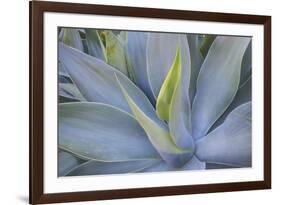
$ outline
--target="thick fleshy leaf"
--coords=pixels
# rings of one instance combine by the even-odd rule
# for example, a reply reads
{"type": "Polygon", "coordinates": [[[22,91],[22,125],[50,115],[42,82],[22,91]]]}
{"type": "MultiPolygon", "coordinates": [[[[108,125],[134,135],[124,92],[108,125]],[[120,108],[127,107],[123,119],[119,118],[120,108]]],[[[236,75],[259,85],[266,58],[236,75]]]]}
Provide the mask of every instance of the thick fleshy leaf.
{"type": "MultiPolygon", "coordinates": [[[[189,50],[187,39],[185,34],[178,34],[156,33],[148,33],[147,50],[147,68],[150,86],[155,97],[157,98],[161,87],[172,64],[174,60],[175,54],[178,46],[180,46],[181,54],[181,63],[182,67],[188,67],[189,62],[187,58],[190,57],[185,55],[184,56],[184,52],[189,50]]],[[[188,75],[188,80],[190,77],[188,75]]],[[[188,84],[189,86],[189,79],[188,84]]]]}
{"type": "Polygon", "coordinates": [[[59,61],[58,64],[58,68],[59,76],[61,76],[69,78],[70,77],[66,70],[65,66],[59,61]]]}
{"type": "Polygon", "coordinates": [[[241,70],[240,83],[239,87],[242,87],[247,81],[251,76],[252,70],[252,43],[250,42],[244,54],[242,61],[241,70]]]}
{"type": "Polygon", "coordinates": [[[83,46],[81,38],[77,29],[71,28],[63,28],[61,32],[62,32],[62,42],[69,46],[70,46],[79,50],[83,51],[83,46]]]}
{"type": "Polygon", "coordinates": [[[223,124],[203,138],[197,141],[196,155],[199,159],[210,163],[227,164],[236,166],[247,167],[251,166],[251,151],[252,153],[251,144],[251,101],[240,106],[231,112],[223,124]]]}
{"type": "Polygon", "coordinates": [[[116,80],[115,75],[116,74],[120,80],[134,95],[140,103],[140,106],[149,104],[149,105],[153,111],[153,108],[146,97],[141,90],[134,85],[129,79],[120,72],[104,62],[94,57],[85,54],[69,47],[63,44],[59,44],[59,58],[64,64],[66,68],[72,79],[79,89],[82,94],[86,99],[88,101],[94,101],[108,104],[122,109],[128,112],[132,112],[116,80]]]}
{"type": "Polygon", "coordinates": [[[166,121],[169,121],[169,115],[170,107],[172,102],[172,98],[180,81],[181,77],[182,70],[181,66],[180,49],[178,48],[176,52],[176,57],[175,55],[174,61],[162,85],[157,99],[156,108],[156,112],[159,118],[166,121]]]}
{"type": "Polygon", "coordinates": [[[155,105],[155,98],[153,95],[148,79],[147,67],[146,58],[147,34],[147,33],[143,32],[128,32],[128,36],[127,51],[129,63],[132,69],[132,70],[136,85],[143,90],[143,91],[149,99],[150,99],[151,103],[155,105]]]}
{"type": "MultiPolygon", "coordinates": [[[[175,61],[166,78],[163,84],[159,95],[157,101],[157,106],[159,100],[164,96],[162,92],[167,95],[167,93],[172,92],[172,96],[169,103],[171,104],[166,109],[164,105],[162,110],[168,110],[169,119],[164,119],[167,120],[169,125],[170,133],[176,145],[182,148],[186,148],[194,151],[194,144],[193,139],[191,135],[191,112],[189,98],[188,90],[190,71],[190,63],[187,66],[181,67],[180,51],[178,51],[176,56],[175,61]]],[[[184,55],[187,56],[188,61],[190,62],[190,57],[188,46],[184,52],[183,50],[184,55]]],[[[191,152],[187,159],[188,160],[192,156],[193,152],[191,152]]]]}
{"type": "Polygon", "coordinates": [[[106,61],[106,53],[105,48],[103,44],[97,31],[98,30],[90,29],[85,29],[86,39],[88,47],[88,50],[89,54],[104,61],[106,61]]]}
{"type": "Polygon", "coordinates": [[[85,161],[76,157],[69,153],[63,151],[59,151],[58,156],[58,176],[65,176],[69,171],[78,166],[82,163],[86,162],[85,161]]]}
{"type": "Polygon", "coordinates": [[[159,156],[151,144],[144,131],[139,125],[137,121],[130,115],[114,107],[108,105],[97,103],[88,103],[68,103],[59,105],[59,147],[86,159],[92,159],[106,161],[118,161],[144,159],[152,159],[159,158],[159,156]]]}
{"type": "Polygon", "coordinates": [[[70,83],[59,83],[59,95],[63,96],[64,97],[70,98],[80,101],[86,101],[84,97],[82,95],[78,89],[74,84],[70,83]]]}
{"type": "Polygon", "coordinates": [[[180,166],[185,163],[187,159],[186,157],[190,155],[191,150],[183,149],[176,146],[171,137],[168,129],[165,123],[157,119],[155,112],[154,114],[146,111],[141,108],[143,107],[138,106],[139,102],[132,97],[131,92],[128,92],[121,81],[120,81],[116,75],[116,79],[120,86],[124,95],[125,96],[130,107],[135,117],[147,134],[151,142],[157,150],[163,159],[168,163],[174,166],[180,166]]]}
{"type": "Polygon", "coordinates": [[[212,44],[216,37],[216,35],[212,35],[208,34],[203,37],[203,42],[201,44],[200,50],[204,58],[205,57],[206,57],[209,50],[212,44]]]}
{"type": "Polygon", "coordinates": [[[223,123],[227,116],[237,107],[247,102],[251,101],[252,92],[251,85],[251,76],[238,90],[236,94],[234,99],[226,110],[223,114],[215,123],[210,129],[208,132],[210,132],[223,123]]]}
{"type": "Polygon", "coordinates": [[[187,34],[187,37],[190,50],[191,68],[191,73],[189,89],[189,93],[190,103],[192,104],[196,91],[196,87],[197,79],[201,66],[203,62],[203,58],[201,53],[200,50],[200,41],[199,39],[200,35],[196,34],[187,34]]]}
{"type": "Polygon", "coordinates": [[[138,160],[132,161],[108,162],[98,161],[92,160],[85,163],[74,169],[67,174],[67,176],[73,176],[94,175],[114,174],[131,173],[137,172],[140,170],[153,165],[162,160],[138,160]]]}
{"type": "Polygon", "coordinates": [[[214,41],[202,65],[197,81],[197,91],[193,102],[192,111],[192,127],[193,137],[196,139],[203,137],[214,123],[223,113],[232,101],[238,89],[240,78],[241,64],[244,53],[250,41],[250,37],[242,37],[218,36],[214,41]]]}
{"type": "Polygon", "coordinates": [[[193,156],[181,169],[184,170],[204,170],[206,167],[206,163],[201,161],[194,155],[193,156]]]}
{"type": "Polygon", "coordinates": [[[105,39],[106,45],[106,47],[105,45],[107,63],[111,65],[115,68],[122,72],[123,74],[128,75],[127,63],[125,46],[125,42],[121,41],[116,35],[114,35],[112,31],[106,31],[104,32],[103,33],[105,39]]]}
{"type": "Polygon", "coordinates": [[[206,167],[205,162],[202,162],[194,156],[182,167],[177,168],[170,165],[163,161],[161,162],[159,162],[151,166],[141,170],[138,171],[140,172],[154,172],[171,171],[176,171],[193,170],[204,170],[206,167]]]}

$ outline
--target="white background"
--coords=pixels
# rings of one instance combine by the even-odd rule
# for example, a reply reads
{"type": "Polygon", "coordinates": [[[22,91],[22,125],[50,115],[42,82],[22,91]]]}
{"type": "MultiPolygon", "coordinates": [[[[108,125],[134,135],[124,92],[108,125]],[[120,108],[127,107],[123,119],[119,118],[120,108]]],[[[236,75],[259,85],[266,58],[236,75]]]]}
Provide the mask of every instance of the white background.
{"type": "MultiPolygon", "coordinates": [[[[7,0],[2,2],[1,8],[0,57],[1,69],[0,82],[1,93],[0,108],[1,124],[0,128],[1,138],[1,151],[0,186],[1,191],[0,204],[10,205],[27,204],[28,194],[28,56],[28,1],[22,0],[7,0]]],[[[254,191],[227,193],[203,194],[183,196],[161,197],[151,198],[131,199],[82,203],[72,203],[74,204],[121,205],[159,204],[171,204],[184,205],[182,204],[203,205],[233,205],[249,203],[257,205],[262,204],[280,204],[281,184],[281,165],[279,157],[281,154],[281,139],[279,135],[279,126],[281,111],[281,96],[280,92],[281,82],[280,78],[281,74],[279,58],[281,42],[281,16],[280,7],[277,0],[95,0],[88,0],[89,3],[109,4],[133,6],[154,7],[179,9],[247,13],[272,15],[273,19],[273,56],[272,60],[273,80],[273,113],[272,134],[273,140],[273,189],[264,191],[254,191]]]]}

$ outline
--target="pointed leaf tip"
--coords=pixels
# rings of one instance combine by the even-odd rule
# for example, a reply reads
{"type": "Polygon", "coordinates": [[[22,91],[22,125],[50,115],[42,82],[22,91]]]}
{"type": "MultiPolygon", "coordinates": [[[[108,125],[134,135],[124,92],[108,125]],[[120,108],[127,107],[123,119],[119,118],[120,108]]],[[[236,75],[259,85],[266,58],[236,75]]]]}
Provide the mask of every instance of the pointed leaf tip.
{"type": "Polygon", "coordinates": [[[181,58],[180,49],[178,46],[176,53],[173,64],[172,65],[161,88],[157,99],[156,110],[157,114],[160,119],[168,121],[169,119],[169,113],[172,101],[172,98],[175,92],[181,77],[181,58]]]}

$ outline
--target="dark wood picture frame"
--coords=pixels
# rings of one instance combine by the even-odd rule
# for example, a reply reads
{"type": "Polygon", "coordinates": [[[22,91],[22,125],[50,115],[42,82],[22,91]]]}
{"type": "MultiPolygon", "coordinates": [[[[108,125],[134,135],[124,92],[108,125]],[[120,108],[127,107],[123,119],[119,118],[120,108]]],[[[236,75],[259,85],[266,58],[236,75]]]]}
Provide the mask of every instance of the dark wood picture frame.
{"type": "Polygon", "coordinates": [[[190,194],[218,192],[265,189],[271,189],[271,16],[246,15],[204,12],[142,8],[95,5],[87,4],[67,3],[49,2],[29,1],[30,9],[30,108],[30,204],[34,204],[66,202],[128,198],[190,194]],[[177,186],[167,187],[145,188],[97,191],[45,194],[43,190],[43,174],[43,99],[44,95],[43,88],[43,82],[44,78],[43,73],[43,16],[44,12],[54,12],[71,13],[92,14],[118,16],[141,17],[190,20],[218,22],[253,24],[258,24],[263,25],[264,31],[264,180],[260,181],[229,183],[177,186]]]}

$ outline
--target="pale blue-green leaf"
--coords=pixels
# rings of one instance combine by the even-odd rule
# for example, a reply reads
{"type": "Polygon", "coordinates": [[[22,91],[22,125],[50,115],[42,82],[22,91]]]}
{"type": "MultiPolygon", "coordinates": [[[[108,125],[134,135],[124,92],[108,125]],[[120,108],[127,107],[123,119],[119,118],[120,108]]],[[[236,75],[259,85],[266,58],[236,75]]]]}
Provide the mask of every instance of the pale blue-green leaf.
{"type": "Polygon", "coordinates": [[[82,163],[86,162],[85,161],[76,157],[69,153],[63,151],[59,151],[58,154],[58,176],[65,176],[68,172],[82,163]]]}
{"type": "Polygon", "coordinates": [[[89,161],[70,171],[67,175],[68,176],[73,176],[94,175],[115,174],[132,173],[137,172],[140,170],[153,165],[162,160],[160,160],[154,159],[156,160],[143,160],[125,161],[117,162],[119,161],[113,162],[106,162],[93,160],[89,161]]]}
{"type": "Polygon", "coordinates": [[[143,32],[128,32],[128,38],[127,51],[129,63],[132,68],[133,75],[137,86],[143,90],[143,91],[153,104],[155,105],[155,98],[153,95],[148,79],[147,67],[146,58],[147,34],[147,33],[143,32]]]}
{"type": "Polygon", "coordinates": [[[142,159],[152,159],[159,158],[159,156],[150,142],[144,131],[132,116],[112,106],[99,103],[67,103],[59,105],[59,146],[63,149],[75,154],[86,159],[92,159],[106,161],[122,161],[142,159]]]}
{"type": "Polygon", "coordinates": [[[240,78],[241,64],[244,53],[250,41],[250,37],[240,37],[218,36],[212,44],[200,70],[197,81],[197,91],[193,102],[192,111],[192,130],[194,139],[198,139],[204,136],[215,122],[223,113],[232,101],[238,89],[240,78]]]}
{"type": "Polygon", "coordinates": [[[147,108],[151,109],[151,107],[145,106],[139,106],[139,102],[135,100],[133,93],[127,90],[123,83],[119,80],[116,75],[116,79],[120,86],[124,95],[125,96],[130,107],[135,117],[147,134],[151,142],[156,149],[164,160],[168,163],[174,166],[180,166],[186,162],[187,158],[190,154],[191,150],[186,149],[182,149],[176,146],[171,137],[168,129],[165,123],[158,119],[155,113],[148,112],[142,108],[148,109],[147,108]]]}
{"type": "Polygon", "coordinates": [[[206,163],[201,161],[194,155],[193,156],[181,169],[184,170],[202,170],[206,169],[206,163]]]}
{"type": "Polygon", "coordinates": [[[213,125],[208,132],[210,132],[223,123],[226,118],[234,109],[240,105],[245,103],[251,101],[251,96],[252,92],[251,85],[251,76],[238,90],[236,94],[234,99],[223,114],[213,125]]]}
{"type": "Polygon", "coordinates": [[[66,70],[65,66],[59,61],[58,64],[58,71],[60,76],[63,76],[69,78],[70,77],[66,70]]]}
{"type": "Polygon", "coordinates": [[[252,43],[250,42],[245,52],[242,60],[241,71],[240,82],[239,87],[243,86],[247,81],[250,77],[252,72],[252,43]]]}
{"type": "Polygon", "coordinates": [[[179,170],[179,168],[175,168],[175,167],[169,164],[164,161],[161,161],[149,167],[139,170],[138,172],[157,172],[168,171],[172,171],[179,170]]]}
{"type": "MultiPolygon", "coordinates": [[[[147,50],[147,69],[149,81],[152,91],[156,99],[157,99],[160,89],[173,62],[177,47],[180,46],[181,54],[181,63],[182,67],[187,67],[191,63],[188,61],[189,55],[185,55],[189,49],[187,40],[186,35],[182,34],[178,34],[156,33],[148,33],[147,50]]],[[[187,77],[189,87],[189,82],[190,76],[187,77]]],[[[186,89],[188,90],[188,86],[186,89]]]]}
{"type": "Polygon", "coordinates": [[[193,170],[204,170],[206,167],[205,162],[201,162],[199,159],[194,156],[182,167],[174,167],[166,163],[165,161],[159,162],[151,166],[141,170],[138,172],[154,172],[171,171],[176,171],[193,170]]]}
{"type": "Polygon", "coordinates": [[[62,31],[60,32],[63,32],[62,41],[64,43],[67,45],[77,49],[81,51],[83,51],[83,46],[81,38],[77,29],[71,28],[62,28],[62,31]]]}
{"type": "Polygon", "coordinates": [[[251,137],[251,102],[248,102],[239,106],[230,113],[223,124],[203,138],[198,140],[197,143],[196,155],[199,159],[210,163],[227,164],[236,166],[247,167],[251,166],[251,156],[252,150],[251,146],[252,142],[251,137]]]}
{"type": "Polygon", "coordinates": [[[136,98],[138,102],[140,102],[139,106],[142,106],[142,104],[150,106],[153,111],[153,106],[151,105],[146,97],[141,90],[134,85],[127,77],[120,72],[104,62],[94,57],[85,54],[75,49],[69,47],[63,44],[59,44],[59,58],[64,64],[66,68],[72,79],[77,86],[80,91],[87,101],[93,101],[100,102],[112,105],[128,112],[132,112],[117,82],[115,76],[115,72],[118,77],[129,90],[133,93],[136,98]]]}
{"type": "Polygon", "coordinates": [[[126,51],[125,49],[126,45],[111,31],[104,31],[103,33],[105,40],[106,44],[105,47],[107,63],[111,65],[115,68],[122,72],[123,74],[128,75],[127,62],[126,55],[126,51]]]}
{"type": "Polygon", "coordinates": [[[196,91],[196,85],[197,79],[201,66],[203,62],[203,58],[201,53],[200,50],[200,41],[199,39],[200,35],[198,34],[187,34],[187,37],[189,46],[191,63],[191,73],[189,89],[189,93],[190,103],[192,104],[196,91]]]}
{"type": "Polygon", "coordinates": [[[85,29],[86,39],[88,47],[88,50],[89,54],[104,61],[106,61],[106,53],[105,48],[103,44],[97,31],[98,30],[92,29],[85,29]]]}
{"type": "Polygon", "coordinates": [[[79,101],[86,101],[85,99],[76,86],[72,83],[59,83],[59,95],[69,98],[72,98],[79,101]]]}

